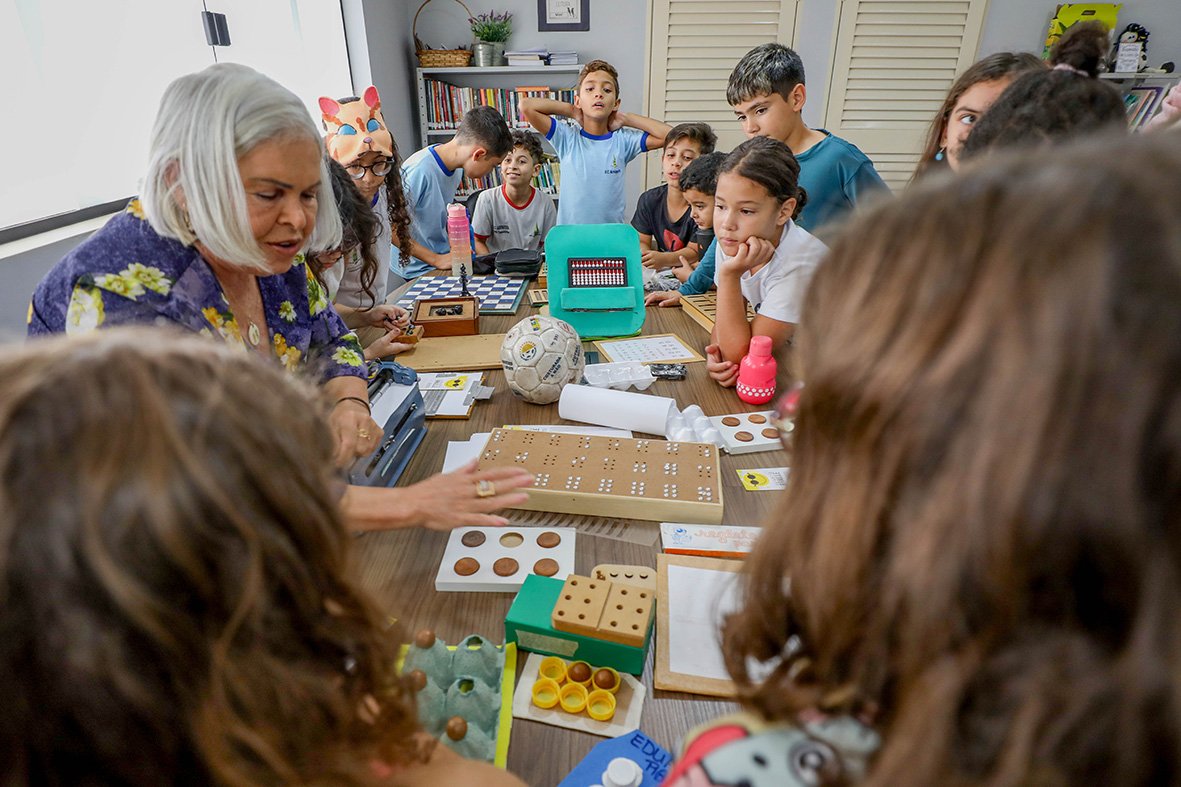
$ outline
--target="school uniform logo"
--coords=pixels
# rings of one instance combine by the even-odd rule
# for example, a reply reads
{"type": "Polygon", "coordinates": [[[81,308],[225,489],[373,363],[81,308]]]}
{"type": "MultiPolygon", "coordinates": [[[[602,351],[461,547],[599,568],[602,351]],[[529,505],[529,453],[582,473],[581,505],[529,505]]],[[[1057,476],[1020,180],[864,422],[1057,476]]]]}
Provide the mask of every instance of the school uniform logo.
{"type": "Polygon", "coordinates": [[[616,155],[613,155],[609,169],[605,170],[605,174],[618,174],[622,171],[619,165],[618,160],[616,155]]]}

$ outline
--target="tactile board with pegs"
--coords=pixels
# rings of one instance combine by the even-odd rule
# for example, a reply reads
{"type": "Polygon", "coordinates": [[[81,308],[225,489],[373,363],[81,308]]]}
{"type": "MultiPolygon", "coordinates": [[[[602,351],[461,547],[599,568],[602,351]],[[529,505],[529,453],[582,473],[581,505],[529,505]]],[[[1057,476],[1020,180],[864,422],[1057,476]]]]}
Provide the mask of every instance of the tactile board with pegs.
{"type": "Polygon", "coordinates": [[[509,526],[497,528],[468,527],[454,529],[451,533],[436,577],[435,588],[439,591],[512,592],[520,589],[526,576],[532,573],[563,578],[574,571],[576,531],[572,528],[531,527],[525,528],[509,526]]]}
{"type": "Polygon", "coordinates": [[[526,490],[529,496],[520,509],[610,517],[720,524],[724,512],[718,448],[712,444],[495,429],[477,463],[481,470],[497,467],[522,467],[534,474],[534,484],[526,490]]]}
{"type": "Polygon", "coordinates": [[[652,618],[654,594],[652,590],[572,574],[566,580],[552,614],[552,625],[557,630],[592,637],[635,647],[643,647],[652,618]]]}
{"type": "Polygon", "coordinates": [[[715,416],[708,417],[711,424],[718,429],[721,434],[726,452],[733,455],[775,450],[783,450],[778,428],[773,425],[776,414],[773,410],[715,416]]]}
{"type": "MultiPolygon", "coordinates": [[[[716,320],[716,291],[712,291],[699,295],[681,295],[681,304],[683,312],[709,332],[713,330],[716,320]]],[[[747,320],[751,321],[756,313],[748,302],[747,307],[747,320]]]]}

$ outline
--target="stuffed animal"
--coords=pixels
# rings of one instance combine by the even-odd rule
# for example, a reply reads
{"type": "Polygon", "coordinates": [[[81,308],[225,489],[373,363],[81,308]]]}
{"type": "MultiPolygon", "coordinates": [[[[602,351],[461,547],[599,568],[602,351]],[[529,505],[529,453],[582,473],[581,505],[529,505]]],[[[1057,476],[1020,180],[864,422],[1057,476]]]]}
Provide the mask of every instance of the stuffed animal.
{"type": "Polygon", "coordinates": [[[1111,54],[1111,61],[1113,68],[1118,54],[1119,45],[1140,43],[1140,57],[1137,71],[1142,73],[1147,67],[1147,43],[1149,36],[1149,31],[1142,25],[1135,23],[1127,25],[1116,41],[1111,54]]]}

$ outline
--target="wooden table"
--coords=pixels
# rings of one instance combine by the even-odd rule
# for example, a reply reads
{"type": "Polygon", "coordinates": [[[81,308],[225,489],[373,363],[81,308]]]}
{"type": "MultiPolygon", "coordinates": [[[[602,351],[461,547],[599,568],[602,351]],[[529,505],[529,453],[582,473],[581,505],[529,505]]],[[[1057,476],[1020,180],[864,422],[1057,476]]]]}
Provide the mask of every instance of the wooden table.
{"type": "MultiPolygon", "coordinates": [[[[431,628],[451,644],[474,632],[499,642],[504,638],[503,621],[515,596],[507,593],[442,593],[434,591],[434,580],[447,540],[447,533],[415,529],[361,535],[357,542],[363,582],[391,615],[400,619],[409,634],[420,628],[431,628]]],[[[510,393],[501,370],[486,372],[485,384],[496,386],[493,400],[476,404],[471,420],[431,420],[424,440],[399,483],[412,483],[440,471],[448,440],[466,440],[471,433],[486,432],[505,424],[541,424],[572,423],[559,419],[557,404],[542,406],[527,404],[510,393]]],[[[514,718],[507,767],[530,785],[546,787],[560,782],[602,738],[514,718]]],[[[651,653],[642,680],[650,692],[643,711],[641,730],[674,753],[685,733],[692,727],[735,709],[734,704],[701,696],[653,690],[651,653]]],[[[773,493],[743,491],[734,470],[740,467],[785,466],[787,457],[779,451],[735,457],[721,455],[726,524],[760,524],[779,498],[773,493]]],[[[657,381],[648,392],[674,398],[682,409],[695,402],[709,415],[765,409],[744,405],[731,390],[721,389],[707,377],[704,362],[689,364],[686,381],[657,381]]],[[[599,563],[655,565],[660,543],[641,544],[579,532],[575,570],[586,575],[599,563]]],[[[655,308],[648,311],[643,333],[675,333],[700,350],[708,341],[707,333],[677,308],[655,308]]],[[[481,332],[505,332],[522,317],[537,313],[524,298],[516,316],[480,316],[481,332]]],[[[551,514],[546,526],[593,524],[594,518],[551,514]]],[[[657,529],[655,523],[623,520],[647,536],[657,529]]],[[[510,519],[537,520],[537,512],[509,512],[510,519]]]]}

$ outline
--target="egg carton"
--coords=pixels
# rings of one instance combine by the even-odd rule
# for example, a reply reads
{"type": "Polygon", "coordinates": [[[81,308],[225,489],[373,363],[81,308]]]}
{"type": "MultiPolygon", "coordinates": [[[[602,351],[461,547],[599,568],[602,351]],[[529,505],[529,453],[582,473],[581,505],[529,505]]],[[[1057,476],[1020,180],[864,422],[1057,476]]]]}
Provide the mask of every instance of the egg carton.
{"type": "Polygon", "coordinates": [[[431,632],[423,630],[406,650],[402,673],[413,676],[420,721],[426,731],[463,757],[500,764],[506,751],[511,721],[511,701],[516,660],[514,645],[498,646],[479,636],[469,636],[457,645],[450,646],[431,632]]]}
{"type": "Polygon", "coordinates": [[[633,387],[639,391],[643,391],[650,387],[656,379],[647,365],[637,362],[613,362],[587,365],[584,369],[584,376],[588,384],[595,387],[623,390],[633,387]]]}

